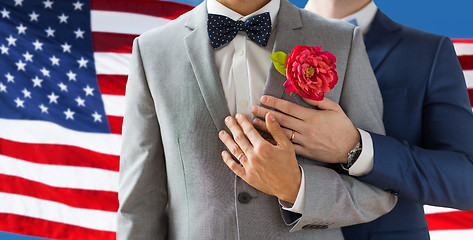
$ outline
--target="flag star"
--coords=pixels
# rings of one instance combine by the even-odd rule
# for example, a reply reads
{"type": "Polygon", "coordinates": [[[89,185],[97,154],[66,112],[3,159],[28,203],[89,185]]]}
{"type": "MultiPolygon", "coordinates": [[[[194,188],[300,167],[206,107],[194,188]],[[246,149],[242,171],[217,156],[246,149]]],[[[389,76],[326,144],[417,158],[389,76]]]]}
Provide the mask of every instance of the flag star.
{"type": "Polygon", "coordinates": [[[61,45],[62,49],[63,47],[63,52],[69,52],[70,54],[71,50],[71,44],[70,46],[67,42],[61,45]]]}
{"type": "Polygon", "coordinates": [[[85,107],[85,100],[79,97],[79,96],[74,100],[77,102],[78,106],[82,106],[85,107]]]}
{"type": "Polygon", "coordinates": [[[3,83],[0,83],[0,92],[7,92],[6,87],[7,86],[3,85],[3,83]]]}
{"type": "Polygon", "coordinates": [[[23,0],[14,0],[15,2],[15,6],[19,6],[17,5],[22,6],[22,4],[23,0]]]}
{"type": "Polygon", "coordinates": [[[50,58],[50,62],[51,60],[53,67],[55,65],[59,66],[59,63],[60,59],[55,57],[54,55],[50,58]]]}
{"type": "Polygon", "coordinates": [[[77,60],[77,61],[79,64],[79,68],[83,68],[81,67],[87,68],[87,66],[88,60],[85,60],[82,56],[80,60],[77,60]]]}
{"type": "Polygon", "coordinates": [[[12,83],[16,82],[14,80],[14,75],[13,77],[10,73],[6,73],[8,74],[5,74],[6,79],[7,77],[7,82],[14,82],[12,83]]]}
{"type": "Polygon", "coordinates": [[[23,63],[20,59],[19,62],[15,63],[17,65],[17,69],[18,71],[22,70],[20,71],[25,71],[25,69],[26,63],[23,63]]]}
{"type": "Polygon", "coordinates": [[[76,81],[76,75],[78,75],[74,73],[70,70],[67,74],[67,75],[69,79],[69,81],[74,80],[72,81],[76,81]]]}
{"type": "Polygon", "coordinates": [[[24,101],[22,100],[18,97],[14,100],[17,106],[16,105],[17,108],[21,107],[24,108],[24,101]]]}
{"type": "Polygon", "coordinates": [[[67,19],[70,17],[68,16],[63,13],[61,14],[63,15],[58,16],[60,23],[67,23],[67,19]]]}
{"type": "Polygon", "coordinates": [[[54,94],[54,92],[53,92],[49,95],[46,96],[49,98],[49,103],[56,103],[56,104],[58,103],[57,100],[59,97],[59,96],[54,94]]]}
{"type": "Polygon", "coordinates": [[[76,31],[74,31],[75,36],[76,34],[76,39],[79,38],[84,38],[84,36],[83,36],[85,32],[86,31],[82,31],[79,27],[76,31]]]}
{"type": "Polygon", "coordinates": [[[30,15],[29,13],[31,23],[32,21],[36,21],[37,23],[38,19],[38,18],[40,15],[35,13],[35,11],[33,11],[30,15]]]}
{"type": "Polygon", "coordinates": [[[61,83],[58,84],[58,86],[59,86],[61,91],[68,92],[67,85],[65,85],[65,84],[61,82],[61,83]]]}
{"type": "Polygon", "coordinates": [[[1,52],[2,56],[4,54],[8,55],[9,48],[5,46],[2,44],[0,47],[1,52]]]}
{"type": "Polygon", "coordinates": [[[41,84],[43,80],[41,79],[37,76],[36,77],[32,79],[33,85],[33,87],[42,87],[41,84]]]}
{"type": "Polygon", "coordinates": [[[24,93],[24,98],[31,98],[31,93],[32,92],[28,91],[26,88],[22,90],[23,95],[24,93]]]}
{"type": "Polygon", "coordinates": [[[50,77],[50,71],[48,70],[44,67],[40,70],[44,77],[45,76],[50,77]]]}
{"type": "Polygon", "coordinates": [[[50,27],[47,28],[49,29],[45,29],[46,33],[47,33],[47,37],[54,37],[54,34],[55,30],[50,27]]]}
{"type": "Polygon", "coordinates": [[[43,1],[44,5],[44,8],[51,8],[52,10],[52,6],[53,2],[49,0],[45,0],[47,1],[43,1]]]}
{"type": "Polygon", "coordinates": [[[48,113],[48,108],[42,104],[38,106],[40,107],[38,108],[40,108],[42,113],[48,113]]]}
{"type": "Polygon", "coordinates": [[[5,9],[4,7],[3,9],[0,13],[2,14],[2,18],[9,18],[7,19],[11,18],[9,16],[10,12],[5,9]]]}
{"type": "Polygon", "coordinates": [[[18,34],[26,34],[27,27],[23,26],[23,24],[21,24],[17,27],[16,27],[18,30],[18,34]]]}
{"type": "Polygon", "coordinates": [[[73,3],[74,9],[75,10],[82,10],[83,3],[82,3],[79,1],[75,2],[77,3],[73,3]]]}
{"type": "Polygon", "coordinates": [[[11,35],[7,38],[6,39],[8,42],[8,46],[12,45],[15,46],[16,46],[16,43],[17,39],[12,37],[11,35]]]}
{"type": "Polygon", "coordinates": [[[42,45],[44,44],[38,41],[40,40],[37,40],[31,44],[35,45],[34,46],[36,51],[37,50],[42,50],[42,45]]]}
{"type": "Polygon", "coordinates": [[[90,87],[88,84],[85,89],[84,87],[83,89],[86,93],[86,96],[91,95],[91,96],[95,95],[93,93],[94,88],[90,88],[90,87]]]}
{"type": "Polygon", "coordinates": [[[33,55],[31,54],[27,51],[25,54],[23,54],[24,57],[26,62],[31,61],[29,62],[33,62],[32,57],[33,59],[33,55]]]}
{"type": "Polygon", "coordinates": [[[101,117],[103,116],[97,112],[94,112],[92,115],[94,119],[94,123],[95,122],[99,121],[97,122],[102,122],[101,117]]]}
{"type": "Polygon", "coordinates": [[[75,120],[74,119],[73,114],[74,116],[75,112],[71,111],[68,107],[67,111],[64,111],[64,113],[66,116],[66,120],[69,119],[75,120]]]}

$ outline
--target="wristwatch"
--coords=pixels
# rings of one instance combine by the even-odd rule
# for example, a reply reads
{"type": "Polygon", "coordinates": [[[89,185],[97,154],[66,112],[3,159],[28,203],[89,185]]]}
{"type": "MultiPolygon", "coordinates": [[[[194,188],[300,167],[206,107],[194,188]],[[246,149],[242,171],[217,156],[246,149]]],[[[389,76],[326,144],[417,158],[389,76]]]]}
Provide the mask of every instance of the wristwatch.
{"type": "Polygon", "coordinates": [[[348,154],[347,159],[347,163],[345,164],[341,163],[341,166],[344,170],[349,171],[349,169],[356,161],[360,155],[362,151],[362,145],[361,141],[362,140],[358,141],[356,145],[348,154]]]}

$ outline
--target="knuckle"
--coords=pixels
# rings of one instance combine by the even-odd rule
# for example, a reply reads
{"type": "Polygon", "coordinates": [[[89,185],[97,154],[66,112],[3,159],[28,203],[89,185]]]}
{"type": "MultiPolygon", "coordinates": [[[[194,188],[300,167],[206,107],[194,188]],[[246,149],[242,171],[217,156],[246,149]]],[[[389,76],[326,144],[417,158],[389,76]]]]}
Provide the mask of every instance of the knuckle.
{"type": "Polygon", "coordinates": [[[243,133],[238,133],[234,135],[235,142],[236,141],[238,142],[244,140],[246,138],[243,133]]]}

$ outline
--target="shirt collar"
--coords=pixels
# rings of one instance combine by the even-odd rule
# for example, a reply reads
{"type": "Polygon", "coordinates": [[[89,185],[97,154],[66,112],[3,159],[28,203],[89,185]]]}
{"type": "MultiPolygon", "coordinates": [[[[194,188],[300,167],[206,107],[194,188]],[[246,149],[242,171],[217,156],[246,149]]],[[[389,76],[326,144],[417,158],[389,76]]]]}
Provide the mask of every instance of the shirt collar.
{"type": "Polygon", "coordinates": [[[359,28],[361,29],[363,34],[366,34],[375,16],[378,9],[374,1],[372,1],[364,7],[358,11],[342,19],[343,20],[348,21],[352,19],[356,19],[359,28]]]}
{"type": "Polygon", "coordinates": [[[209,14],[216,14],[225,16],[235,21],[240,20],[245,21],[251,17],[265,12],[269,12],[271,19],[272,28],[274,29],[277,17],[278,12],[280,7],[280,0],[272,0],[267,4],[258,10],[246,16],[244,16],[228,8],[216,0],[207,0],[207,10],[209,14]]]}

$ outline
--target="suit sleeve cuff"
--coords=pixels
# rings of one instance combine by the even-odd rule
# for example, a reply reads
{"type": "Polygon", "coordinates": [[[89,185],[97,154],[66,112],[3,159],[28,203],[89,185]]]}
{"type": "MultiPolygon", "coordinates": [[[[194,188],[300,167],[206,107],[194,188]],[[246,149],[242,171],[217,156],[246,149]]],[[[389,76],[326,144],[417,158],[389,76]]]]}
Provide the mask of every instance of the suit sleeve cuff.
{"type": "Polygon", "coordinates": [[[358,129],[359,132],[361,137],[362,145],[362,151],[360,155],[356,161],[349,169],[349,175],[354,176],[362,176],[367,174],[373,169],[374,157],[373,143],[371,137],[369,133],[361,129],[358,129]]]}
{"type": "Polygon", "coordinates": [[[294,203],[294,204],[285,201],[279,200],[279,202],[282,207],[282,209],[296,213],[302,214],[303,206],[304,208],[305,190],[305,178],[303,168],[300,166],[302,176],[301,177],[301,182],[297,197],[294,203]]]}

